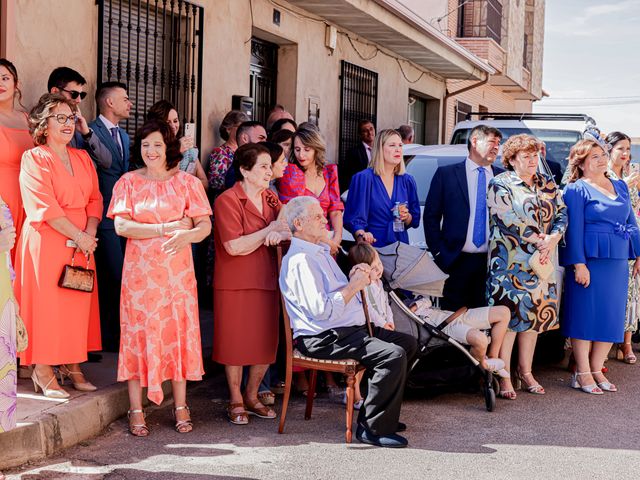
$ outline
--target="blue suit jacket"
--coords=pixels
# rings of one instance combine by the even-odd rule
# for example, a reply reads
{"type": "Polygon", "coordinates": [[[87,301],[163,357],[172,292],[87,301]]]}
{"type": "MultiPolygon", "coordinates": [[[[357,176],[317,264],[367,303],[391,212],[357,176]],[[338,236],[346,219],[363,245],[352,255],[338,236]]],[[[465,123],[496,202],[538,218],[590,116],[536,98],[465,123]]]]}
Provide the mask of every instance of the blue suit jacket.
{"type": "MultiPolygon", "coordinates": [[[[426,243],[438,266],[446,272],[461,252],[465,243],[470,213],[469,197],[466,174],[465,161],[458,163],[438,168],[432,180],[425,204],[423,222],[426,243]]],[[[505,170],[492,165],[494,176],[505,170]]]]}
{"type": "Polygon", "coordinates": [[[106,217],[107,211],[111,201],[113,188],[115,184],[123,174],[127,172],[129,168],[129,158],[130,140],[126,131],[118,126],[124,153],[120,154],[119,147],[113,139],[109,130],[99,118],[89,124],[94,133],[109,150],[113,160],[109,168],[104,168],[97,164],[97,171],[100,190],[102,194],[104,207],[103,218],[99,226],[102,229],[114,229],[113,220],[106,217]]]}

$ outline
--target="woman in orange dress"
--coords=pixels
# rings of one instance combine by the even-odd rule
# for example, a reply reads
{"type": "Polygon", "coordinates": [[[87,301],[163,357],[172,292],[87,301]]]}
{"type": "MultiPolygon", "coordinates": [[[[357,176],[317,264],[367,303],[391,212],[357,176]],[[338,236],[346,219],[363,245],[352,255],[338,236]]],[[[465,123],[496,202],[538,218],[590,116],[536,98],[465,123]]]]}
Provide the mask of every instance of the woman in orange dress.
{"type": "Polygon", "coordinates": [[[70,264],[74,255],[77,263],[95,270],[95,265],[92,254],[97,246],[96,231],[102,215],[102,201],[95,168],[86,151],[67,147],[74,135],[76,105],[58,94],[44,94],[30,113],[30,121],[35,142],[38,146],[23,153],[20,183],[26,218],[17,249],[15,292],[29,337],[29,347],[19,356],[23,365],[35,364],[32,378],[36,391],[41,388],[45,396],[56,398],[68,398],[68,394],[56,381],[52,367],[59,364],[61,377],[68,376],[77,390],[92,391],[96,388],[85,380],[79,364],[87,359],[88,344],[100,345],[100,329],[90,330],[90,324],[99,326],[98,310],[91,307],[97,296],[97,288],[90,293],[58,287],[58,281],[65,265],[70,264]]]}
{"type": "MultiPolygon", "coordinates": [[[[15,109],[15,100],[21,101],[21,93],[18,87],[18,76],[15,66],[8,60],[0,57],[0,195],[8,205],[12,215],[18,238],[20,235],[25,216],[21,198],[19,180],[21,158],[23,153],[34,146],[33,140],[29,131],[26,112],[15,109]]],[[[15,247],[11,252],[11,260],[15,261],[15,247]]]]}
{"type": "Polygon", "coordinates": [[[180,144],[165,121],[149,120],[138,130],[132,150],[132,160],[145,167],[122,176],[115,186],[108,216],[114,219],[116,233],[128,239],[123,267],[120,310],[121,336],[117,381],[127,381],[130,401],[129,428],[134,437],[149,435],[142,408],[142,387],[148,387],[148,399],[157,404],[163,401],[162,382],[171,379],[174,401],[175,429],[180,433],[191,432],[192,425],[186,399],[186,380],[201,380],[203,372],[197,290],[190,244],[200,242],[209,235],[211,228],[210,216],[212,212],[202,183],[194,176],[178,169],[181,158],[180,144]]]}
{"type": "Polygon", "coordinates": [[[258,388],[269,365],[275,361],[278,338],[278,323],[279,305],[277,285],[277,269],[275,251],[267,247],[291,236],[285,222],[276,220],[282,206],[275,193],[268,188],[272,176],[271,157],[268,149],[261,144],[247,144],[237,149],[234,161],[238,182],[218,197],[214,206],[216,220],[214,230],[215,253],[214,290],[214,333],[213,360],[224,364],[230,393],[230,402],[227,412],[228,418],[233,424],[248,424],[248,412],[262,418],[275,418],[275,412],[261,403],[258,397],[258,388]],[[250,366],[244,397],[241,392],[241,385],[243,366],[250,366]]]}

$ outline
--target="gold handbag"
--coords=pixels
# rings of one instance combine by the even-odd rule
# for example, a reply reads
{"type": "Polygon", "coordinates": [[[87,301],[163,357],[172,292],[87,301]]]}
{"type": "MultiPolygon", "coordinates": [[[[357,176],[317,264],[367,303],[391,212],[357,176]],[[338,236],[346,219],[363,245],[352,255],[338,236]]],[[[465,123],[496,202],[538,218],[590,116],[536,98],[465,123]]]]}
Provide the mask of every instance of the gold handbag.
{"type": "Polygon", "coordinates": [[[546,263],[542,264],[540,261],[540,253],[537,249],[531,256],[529,260],[529,266],[538,277],[540,279],[548,282],[555,283],[554,278],[556,272],[554,262],[552,257],[548,258],[546,263]]]}
{"type": "Polygon", "coordinates": [[[59,287],[81,291],[89,293],[93,291],[94,286],[95,270],[89,269],[90,255],[86,255],[87,261],[87,268],[75,266],[75,255],[77,251],[76,249],[72,257],[71,265],[65,265],[59,280],[58,285],[59,287]]]}
{"type": "Polygon", "coordinates": [[[22,352],[26,350],[28,346],[28,334],[24,323],[22,319],[19,314],[17,302],[14,301],[16,322],[16,336],[17,352],[22,352]]]}

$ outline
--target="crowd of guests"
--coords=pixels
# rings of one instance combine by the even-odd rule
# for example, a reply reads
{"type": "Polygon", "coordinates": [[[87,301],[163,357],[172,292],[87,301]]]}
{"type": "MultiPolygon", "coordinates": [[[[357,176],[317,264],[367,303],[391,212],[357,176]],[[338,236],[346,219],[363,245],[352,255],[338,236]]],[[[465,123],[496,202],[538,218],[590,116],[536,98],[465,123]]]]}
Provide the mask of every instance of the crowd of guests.
{"type": "MultiPolygon", "coordinates": [[[[67,399],[66,381],[81,392],[97,389],[81,371],[90,351],[118,350],[118,380],[128,382],[130,432],[136,436],[150,435],[142,407],[144,387],[151,402],[163,402],[162,383],[171,380],[176,431],[183,434],[193,430],[185,383],[202,379],[203,366],[193,245],[208,241],[207,269],[214,296],[213,360],[224,365],[229,391],[228,420],[234,424],[247,424],[250,416],[275,419],[274,392],[283,378],[277,364],[281,292],[298,350],[304,355],[329,359],[353,358],[364,364],[368,391],[355,395],[359,410],[357,439],[376,445],[398,448],[407,444],[399,417],[407,368],[416,352],[416,338],[396,331],[380,279],[382,267],[375,248],[408,241],[407,229],[423,227],[428,247],[437,265],[448,275],[439,309],[417,300],[411,308],[435,321],[456,312],[446,331],[465,344],[483,366],[500,374],[500,398],[516,399],[513,381],[534,395],[546,393],[531,371],[538,334],[559,328],[571,342],[575,366],[571,385],[593,395],[618,389],[604,375],[604,362],[613,344],[619,344],[619,359],[635,364],[630,335],[637,329],[640,298],[638,283],[640,240],[637,225],[639,173],[630,168],[630,138],[616,131],[604,139],[592,132],[571,149],[566,188],[538,169],[544,144],[530,135],[512,135],[502,146],[502,166],[494,165],[503,138],[499,130],[480,125],[470,133],[467,160],[435,171],[422,217],[415,178],[406,173],[402,145],[414,142],[411,126],[377,132],[370,119],[359,122],[360,140],[339,163],[332,162],[323,135],[314,123],[298,124],[283,107],[275,107],[264,126],[238,111],[227,112],[218,129],[223,142],[202,162],[193,135],[183,131],[176,108],[165,99],[153,104],[132,141],[119,123],[128,118],[132,107],[125,84],[106,81],[95,92],[99,116],[88,123],[79,111],[87,83],[80,73],[63,66],[51,72],[46,92],[27,115],[21,101],[18,74],[12,62],[0,58],[0,252],[7,260],[0,262],[0,331],[3,337],[0,365],[10,364],[1,383],[13,390],[0,392],[0,431],[15,427],[16,348],[21,338],[20,364],[32,367],[33,388],[52,398],[67,399]],[[356,239],[347,276],[336,260],[344,252],[343,229],[356,239]],[[368,332],[361,291],[369,296],[375,326],[368,332]],[[275,245],[290,244],[279,273],[275,245]],[[558,314],[562,285],[558,265],[565,265],[562,323],[558,314]],[[90,283],[62,282],[66,274],[90,283]],[[517,340],[517,361],[510,358],[517,340]],[[491,330],[491,344],[483,332],[491,330]]],[[[305,371],[295,373],[300,392],[307,392],[305,371]]],[[[340,394],[339,380],[327,374],[326,385],[340,394]]]]}

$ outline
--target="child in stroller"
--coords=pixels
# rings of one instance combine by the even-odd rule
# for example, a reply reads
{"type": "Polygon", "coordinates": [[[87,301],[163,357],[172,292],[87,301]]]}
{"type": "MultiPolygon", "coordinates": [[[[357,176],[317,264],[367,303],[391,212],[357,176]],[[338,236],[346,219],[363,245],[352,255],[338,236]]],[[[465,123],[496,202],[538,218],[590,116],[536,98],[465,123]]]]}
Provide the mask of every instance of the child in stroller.
{"type": "MultiPolygon", "coordinates": [[[[498,358],[501,345],[505,335],[511,315],[509,310],[506,306],[485,307],[469,309],[461,309],[456,313],[435,308],[428,298],[418,296],[410,301],[409,306],[412,312],[434,327],[438,327],[443,322],[448,319],[448,323],[441,331],[459,342],[470,346],[470,354],[479,362],[483,369],[496,373],[500,376],[509,376],[503,361],[498,358]],[[482,330],[491,330],[491,343],[482,330]]],[[[395,329],[392,312],[387,294],[383,287],[381,279],[383,272],[383,266],[377,251],[370,245],[366,243],[359,243],[349,250],[349,259],[352,265],[363,263],[371,266],[371,283],[365,290],[371,323],[382,328],[395,329]]],[[[360,397],[356,388],[356,400],[360,397]]]]}

